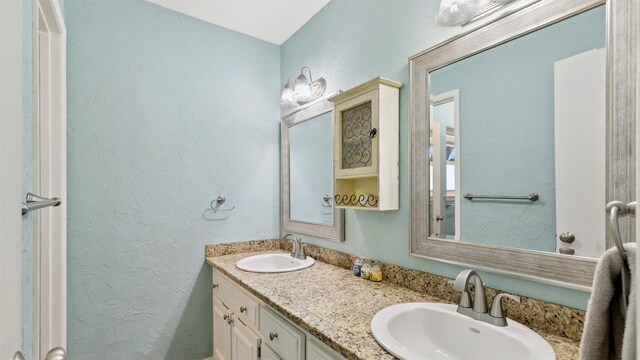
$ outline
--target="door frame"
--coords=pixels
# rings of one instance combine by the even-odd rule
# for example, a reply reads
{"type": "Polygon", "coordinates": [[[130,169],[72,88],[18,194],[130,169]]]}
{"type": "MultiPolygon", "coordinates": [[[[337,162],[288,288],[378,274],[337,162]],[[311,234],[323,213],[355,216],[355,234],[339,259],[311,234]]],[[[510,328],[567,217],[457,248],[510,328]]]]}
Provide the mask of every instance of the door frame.
{"type": "Polygon", "coordinates": [[[33,29],[34,59],[34,151],[38,160],[34,166],[34,192],[45,197],[60,197],[61,205],[55,208],[46,208],[39,210],[34,222],[35,265],[34,296],[34,317],[36,324],[34,331],[34,354],[39,354],[39,358],[44,358],[49,350],[55,347],[66,348],[67,332],[67,255],[66,239],[67,235],[66,140],[66,29],[58,0],[32,0],[34,4],[33,29]]]}

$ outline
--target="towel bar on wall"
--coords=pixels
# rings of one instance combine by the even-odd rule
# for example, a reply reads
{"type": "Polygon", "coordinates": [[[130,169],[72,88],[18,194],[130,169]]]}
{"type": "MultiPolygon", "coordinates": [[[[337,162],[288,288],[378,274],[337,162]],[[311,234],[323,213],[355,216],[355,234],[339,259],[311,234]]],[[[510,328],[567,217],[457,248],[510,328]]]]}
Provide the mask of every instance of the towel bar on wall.
{"type": "Polygon", "coordinates": [[[469,200],[478,199],[486,199],[509,200],[523,200],[536,201],[539,199],[539,195],[536,193],[532,193],[528,195],[524,196],[499,195],[477,195],[469,193],[464,194],[464,198],[469,200]]]}
{"type": "Polygon", "coordinates": [[[635,215],[637,202],[633,202],[627,203],[620,201],[613,201],[606,204],[606,209],[610,214],[609,218],[614,244],[619,251],[623,259],[626,263],[627,257],[625,250],[624,252],[622,237],[621,239],[620,232],[618,222],[618,217],[629,215],[635,215]]]}
{"type": "Polygon", "coordinates": [[[61,199],[57,197],[51,198],[46,198],[36,195],[32,193],[27,193],[26,198],[26,203],[22,203],[21,213],[24,217],[28,212],[39,209],[52,206],[52,207],[56,207],[61,205],[61,199]]]}

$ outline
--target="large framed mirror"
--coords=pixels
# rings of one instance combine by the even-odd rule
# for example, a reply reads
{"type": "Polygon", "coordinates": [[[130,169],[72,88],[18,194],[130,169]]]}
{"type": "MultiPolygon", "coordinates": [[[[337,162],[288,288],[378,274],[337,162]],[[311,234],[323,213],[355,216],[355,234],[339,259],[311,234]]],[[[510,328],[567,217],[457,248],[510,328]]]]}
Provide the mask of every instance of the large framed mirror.
{"type": "MultiPolygon", "coordinates": [[[[416,256],[518,276],[590,292],[596,261],[610,245],[605,207],[608,200],[635,201],[635,51],[632,31],[636,25],[634,0],[541,0],[523,10],[413,56],[410,60],[411,76],[411,253],[416,256]]],[[[626,220],[623,231],[630,240],[635,237],[633,221],[626,220]]]]}
{"type": "Polygon", "coordinates": [[[284,117],[281,122],[281,222],[283,231],[304,233],[337,241],[343,241],[343,210],[333,208],[333,166],[332,103],[327,100],[336,93],[305,105],[295,112],[284,117]]]}

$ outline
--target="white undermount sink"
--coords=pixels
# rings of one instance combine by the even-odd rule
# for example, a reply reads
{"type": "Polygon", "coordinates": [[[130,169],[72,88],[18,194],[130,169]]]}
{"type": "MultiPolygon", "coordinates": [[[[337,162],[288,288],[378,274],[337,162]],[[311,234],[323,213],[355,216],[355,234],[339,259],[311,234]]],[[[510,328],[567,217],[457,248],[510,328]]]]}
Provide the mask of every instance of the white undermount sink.
{"type": "Polygon", "coordinates": [[[293,257],[289,254],[279,253],[271,253],[269,254],[264,254],[256,255],[244,258],[236,262],[236,267],[242,270],[261,273],[270,273],[287,272],[299,270],[307,268],[313,265],[316,261],[312,258],[307,256],[305,260],[300,260],[293,257]]]}
{"type": "Polygon", "coordinates": [[[457,305],[436,303],[405,303],[389,306],[379,311],[372,319],[371,328],[375,339],[382,347],[398,358],[415,360],[422,359],[434,359],[461,360],[465,359],[518,360],[536,359],[543,360],[556,360],[555,353],[545,339],[527,327],[508,318],[508,326],[500,327],[476,320],[456,312],[457,305]]]}

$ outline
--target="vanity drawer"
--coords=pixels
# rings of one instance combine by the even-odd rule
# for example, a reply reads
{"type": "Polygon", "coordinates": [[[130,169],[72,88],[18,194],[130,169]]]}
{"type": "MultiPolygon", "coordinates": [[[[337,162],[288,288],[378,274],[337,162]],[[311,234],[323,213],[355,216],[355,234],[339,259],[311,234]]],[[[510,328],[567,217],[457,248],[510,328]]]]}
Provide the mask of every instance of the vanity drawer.
{"type": "Polygon", "coordinates": [[[244,290],[240,288],[224,275],[214,270],[213,275],[214,291],[213,289],[214,296],[217,296],[235,315],[240,320],[247,325],[257,328],[258,326],[258,312],[259,304],[257,300],[250,297],[250,295],[244,290]]]}
{"type": "Polygon", "coordinates": [[[283,360],[295,360],[304,358],[305,335],[268,308],[263,306],[260,312],[260,333],[264,342],[270,346],[283,360]]]}

